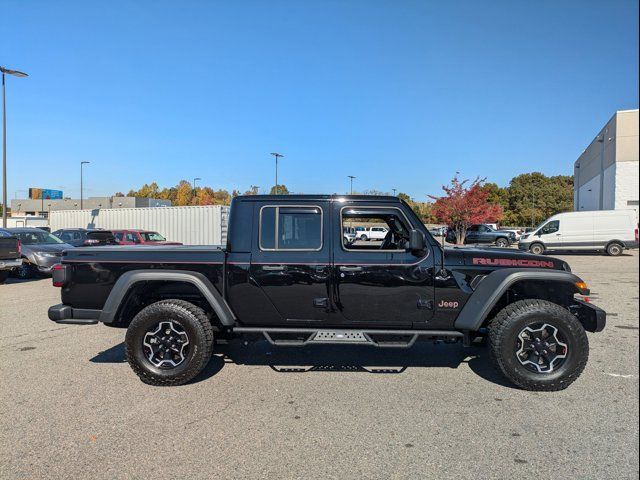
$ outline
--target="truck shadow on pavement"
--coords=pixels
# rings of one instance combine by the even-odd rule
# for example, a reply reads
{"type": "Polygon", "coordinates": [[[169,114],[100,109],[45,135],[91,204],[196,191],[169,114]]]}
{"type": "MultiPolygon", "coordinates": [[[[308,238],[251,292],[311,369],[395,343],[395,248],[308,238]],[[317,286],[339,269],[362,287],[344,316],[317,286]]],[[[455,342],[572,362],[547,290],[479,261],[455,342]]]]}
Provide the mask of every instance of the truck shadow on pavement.
{"type": "MultiPolygon", "coordinates": [[[[421,341],[410,348],[377,348],[369,346],[351,346],[347,348],[340,345],[310,345],[302,347],[276,347],[265,341],[258,341],[245,345],[240,341],[233,341],[228,344],[214,346],[214,352],[211,360],[205,369],[189,383],[197,383],[213,377],[228,364],[259,366],[265,366],[278,373],[287,374],[298,374],[320,372],[336,372],[398,375],[410,368],[456,368],[465,363],[477,375],[486,380],[507,388],[516,388],[499,374],[492,365],[486,348],[476,347],[465,348],[460,344],[433,344],[421,341]]],[[[90,361],[96,363],[119,363],[126,362],[124,343],[120,343],[94,356],[90,361]]]]}

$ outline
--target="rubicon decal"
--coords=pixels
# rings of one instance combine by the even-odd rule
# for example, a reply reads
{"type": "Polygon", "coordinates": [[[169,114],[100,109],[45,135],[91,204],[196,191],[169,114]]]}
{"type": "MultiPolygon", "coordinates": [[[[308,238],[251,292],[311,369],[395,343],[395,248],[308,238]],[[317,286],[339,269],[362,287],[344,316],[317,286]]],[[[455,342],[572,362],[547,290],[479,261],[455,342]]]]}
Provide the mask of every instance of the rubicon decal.
{"type": "Polygon", "coordinates": [[[473,258],[473,265],[494,266],[537,268],[554,268],[554,263],[551,261],[538,260],[520,259],[494,258],[473,258]]]}

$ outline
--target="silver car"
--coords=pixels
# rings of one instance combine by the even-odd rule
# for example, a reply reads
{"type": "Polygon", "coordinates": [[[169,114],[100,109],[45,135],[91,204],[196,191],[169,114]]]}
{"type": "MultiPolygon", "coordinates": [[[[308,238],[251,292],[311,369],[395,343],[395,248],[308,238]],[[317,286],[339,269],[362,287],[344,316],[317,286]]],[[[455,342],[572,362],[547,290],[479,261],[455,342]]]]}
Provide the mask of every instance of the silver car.
{"type": "Polygon", "coordinates": [[[20,240],[23,259],[22,265],[16,269],[16,275],[20,278],[30,278],[34,276],[38,273],[46,274],[50,274],[52,266],[61,262],[62,251],[74,248],[48,232],[37,228],[8,228],[2,230],[16,237],[20,240]]]}

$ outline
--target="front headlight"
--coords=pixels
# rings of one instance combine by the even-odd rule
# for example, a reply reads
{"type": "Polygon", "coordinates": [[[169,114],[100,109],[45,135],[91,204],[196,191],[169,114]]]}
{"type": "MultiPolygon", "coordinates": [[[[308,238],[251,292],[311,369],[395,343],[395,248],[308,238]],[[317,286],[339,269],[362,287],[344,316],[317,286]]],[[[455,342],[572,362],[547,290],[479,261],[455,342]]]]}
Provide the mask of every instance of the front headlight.
{"type": "Polygon", "coordinates": [[[51,252],[37,252],[37,255],[43,257],[48,258],[52,258],[59,257],[60,255],[59,253],[51,252]]]}

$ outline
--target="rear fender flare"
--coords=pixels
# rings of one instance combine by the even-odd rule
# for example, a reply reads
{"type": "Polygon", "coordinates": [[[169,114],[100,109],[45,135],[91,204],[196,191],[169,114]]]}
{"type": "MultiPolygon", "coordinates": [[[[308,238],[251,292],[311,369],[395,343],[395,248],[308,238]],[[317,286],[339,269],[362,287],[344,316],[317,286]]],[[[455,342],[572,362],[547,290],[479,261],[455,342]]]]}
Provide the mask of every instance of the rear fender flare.
{"type": "Polygon", "coordinates": [[[115,319],[122,302],[132,287],[139,282],[158,281],[185,282],[195,286],[214,310],[223,326],[231,326],[235,324],[236,319],[228,304],[206,276],[201,273],[192,271],[152,270],[134,270],[125,273],[118,278],[107,299],[100,315],[99,321],[105,323],[112,323],[115,319]]]}
{"type": "Polygon", "coordinates": [[[461,311],[454,324],[456,329],[474,331],[479,330],[493,308],[508,289],[516,283],[529,280],[534,281],[557,282],[564,283],[572,286],[576,293],[579,293],[575,283],[582,280],[570,272],[555,270],[527,269],[515,269],[505,268],[493,272],[481,281],[461,311]]]}

